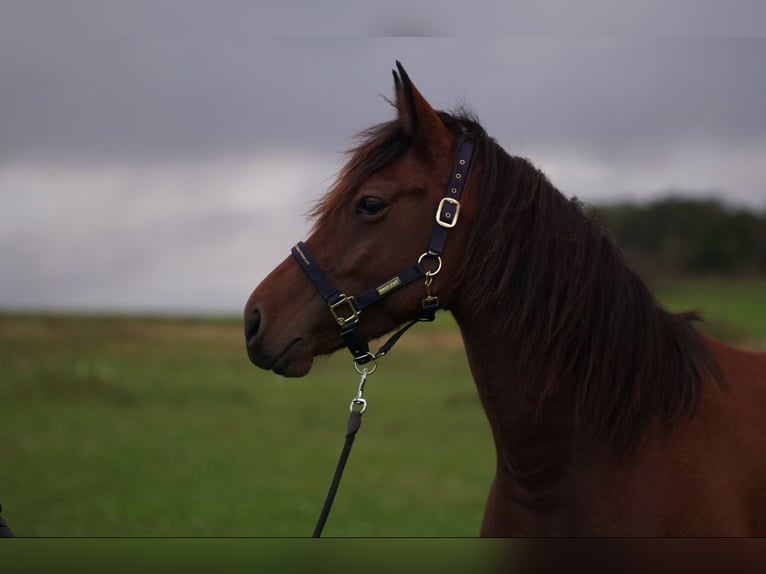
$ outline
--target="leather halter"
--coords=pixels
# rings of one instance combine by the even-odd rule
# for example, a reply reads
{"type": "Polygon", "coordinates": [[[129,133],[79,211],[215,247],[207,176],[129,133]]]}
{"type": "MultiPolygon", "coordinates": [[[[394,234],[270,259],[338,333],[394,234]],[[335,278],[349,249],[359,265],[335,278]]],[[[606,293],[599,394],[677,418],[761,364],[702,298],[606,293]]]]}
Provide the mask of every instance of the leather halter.
{"type": "Polygon", "coordinates": [[[434,276],[441,270],[442,264],[441,256],[450,230],[457,224],[460,211],[460,200],[471,164],[474,147],[473,139],[464,136],[459,143],[448,187],[438,206],[435,216],[435,223],[428,247],[415,264],[374,287],[354,296],[348,296],[338,290],[326,276],[304,243],[300,242],[292,248],[291,253],[313,284],[329,308],[331,315],[341,329],[341,337],[353,356],[355,365],[364,365],[387,353],[406,330],[416,323],[422,321],[433,321],[439,306],[439,299],[431,294],[430,286],[434,276]],[[407,325],[392,336],[376,355],[371,353],[367,342],[358,331],[360,316],[363,310],[391,294],[424,277],[427,294],[423,300],[420,317],[407,325]],[[423,264],[426,259],[430,259],[437,267],[429,271],[423,264]]]}

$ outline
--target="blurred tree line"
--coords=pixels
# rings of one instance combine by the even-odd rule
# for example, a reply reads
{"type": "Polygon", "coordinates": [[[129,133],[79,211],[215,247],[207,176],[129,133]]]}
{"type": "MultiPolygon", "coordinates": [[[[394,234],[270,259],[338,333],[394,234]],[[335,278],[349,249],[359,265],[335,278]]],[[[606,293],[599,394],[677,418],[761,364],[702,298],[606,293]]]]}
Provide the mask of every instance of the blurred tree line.
{"type": "Polygon", "coordinates": [[[624,203],[594,206],[587,209],[612,236],[623,251],[634,269],[646,276],[727,274],[746,275],[766,275],[766,213],[757,213],[740,208],[732,208],[716,200],[704,200],[668,197],[645,204],[624,203]]]}

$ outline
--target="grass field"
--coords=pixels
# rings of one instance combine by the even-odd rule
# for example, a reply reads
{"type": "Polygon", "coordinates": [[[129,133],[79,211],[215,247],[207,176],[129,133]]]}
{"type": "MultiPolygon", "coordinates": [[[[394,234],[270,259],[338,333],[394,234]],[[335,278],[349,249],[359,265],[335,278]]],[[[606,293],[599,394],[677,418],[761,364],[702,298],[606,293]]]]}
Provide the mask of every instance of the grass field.
{"type": "Polygon", "coordinates": [[[674,310],[689,309],[698,309],[702,311],[707,324],[702,328],[718,338],[756,349],[766,348],[766,279],[758,280],[737,281],[711,278],[708,279],[661,281],[655,285],[655,293],[665,305],[674,310]]]}
{"type": "MultiPolygon", "coordinates": [[[[0,495],[5,517],[18,534],[33,536],[310,536],[339,453],[350,399],[359,380],[344,352],[320,361],[307,379],[287,380],[252,367],[246,358],[239,320],[68,317],[0,315],[0,437],[0,495]]],[[[434,325],[422,325],[408,335],[369,381],[366,394],[370,404],[325,534],[332,536],[476,536],[494,465],[490,431],[471,380],[455,326],[446,314],[434,325]]],[[[708,311],[708,329],[719,337],[754,348],[766,348],[766,281],[729,282],[712,281],[660,283],[658,293],[671,308],[698,307],[708,311]]]]}

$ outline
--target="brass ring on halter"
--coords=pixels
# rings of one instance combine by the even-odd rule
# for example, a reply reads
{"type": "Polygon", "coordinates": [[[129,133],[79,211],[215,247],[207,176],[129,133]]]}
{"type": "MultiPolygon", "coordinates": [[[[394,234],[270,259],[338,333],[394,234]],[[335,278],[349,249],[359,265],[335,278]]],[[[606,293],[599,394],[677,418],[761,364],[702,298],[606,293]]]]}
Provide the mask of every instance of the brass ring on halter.
{"type": "Polygon", "coordinates": [[[425,271],[426,277],[432,277],[436,275],[441,271],[442,267],[442,260],[440,256],[428,252],[424,252],[418,259],[418,264],[422,264],[423,259],[426,257],[431,257],[436,259],[438,264],[436,270],[432,271],[425,271]]]}
{"type": "Polygon", "coordinates": [[[377,356],[369,352],[367,354],[358,358],[363,358],[368,357],[371,361],[371,368],[369,367],[370,363],[365,363],[363,367],[360,368],[360,366],[356,359],[354,359],[353,364],[356,371],[361,375],[369,375],[375,372],[378,366],[377,361],[377,356]]]}

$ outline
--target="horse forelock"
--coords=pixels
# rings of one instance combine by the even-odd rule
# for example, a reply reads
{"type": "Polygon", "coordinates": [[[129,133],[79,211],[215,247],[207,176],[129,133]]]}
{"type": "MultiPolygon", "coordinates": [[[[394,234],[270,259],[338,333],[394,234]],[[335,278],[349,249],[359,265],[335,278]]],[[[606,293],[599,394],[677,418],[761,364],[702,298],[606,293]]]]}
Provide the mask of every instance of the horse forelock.
{"type": "Polygon", "coordinates": [[[315,227],[332,226],[338,214],[350,204],[356,191],[362,183],[379,170],[389,165],[401,155],[409,144],[409,138],[405,135],[403,127],[397,119],[370,127],[356,136],[357,145],[346,151],[348,161],[340,171],[334,183],[329,190],[317,203],[308,215],[314,220],[315,227]]]}
{"type": "MultiPolygon", "coordinates": [[[[412,137],[406,134],[406,128],[398,118],[390,121],[377,124],[356,135],[356,145],[346,151],[347,162],[340,171],[335,181],[327,193],[318,201],[309,214],[317,227],[333,224],[338,214],[349,206],[357,189],[372,175],[397,160],[412,143],[412,137]]],[[[466,109],[460,109],[454,113],[439,111],[437,113],[444,123],[456,136],[464,133],[483,134],[483,131],[474,117],[466,109]]]]}

